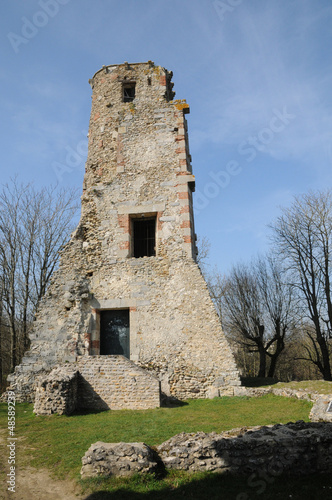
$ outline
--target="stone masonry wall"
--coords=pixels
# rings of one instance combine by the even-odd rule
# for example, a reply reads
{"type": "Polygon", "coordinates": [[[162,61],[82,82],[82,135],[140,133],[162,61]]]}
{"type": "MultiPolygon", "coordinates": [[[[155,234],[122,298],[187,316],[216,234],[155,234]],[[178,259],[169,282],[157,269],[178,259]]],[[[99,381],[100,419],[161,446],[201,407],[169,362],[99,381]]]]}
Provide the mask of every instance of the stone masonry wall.
{"type": "Polygon", "coordinates": [[[290,424],[239,429],[235,429],[219,434],[214,433],[208,434],[201,432],[189,434],[183,433],[176,435],[156,448],[156,454],[143,443],[106,443],[98,442],[92,445],[82,459],[81,478],[97,476],[128,475],[138,472],[154,471],[158,462],[160,467],[197,472],[207,471],[250,476],[258,472],[261,477],[276,477],[282,474],[302,476],[317,473],[330,473],[332,469],[332,423],[307,423],[299,421],[290,424]]]}
{"type": "Polygon", "coordinates": [[[76,365],[79,372],[78,395],[78,407],[86,409],[109,409],[113,410],[128,409],[142,409],[155,408],[160,406],[160,384],[157,378],[134,364],[123,356],[99,356],[83,357],[78,358],[76,365]]]}
{"type": "Polygon", "coordinates": [[[78,373],[76,368],[71,366],[54,368],[44,379],[40,379],[36,387],[36,392],[34,406],[34,413],[41,415],[50,415],[54,413],[70,415],[72,413],[77,409],[78,393],[78,373]]]}
{"type": "Polygon", "coordinates": [[[190,106],[183,100],[173,100],[171,72],[150,62],[107,66],[96,73],[90,82],[93,90],[89,135],[89,149],[83,186],[81,221],[62,253],[60,267],[40,305],[31,339],[31,348],[10,380],[12,388],[17,390],[19,398],[33,399],[33,383],[38,374],[65,362],[75,362],[78,357],[98,356],[100,352],[100,313],[109,309],[128,309],[130,318],[130,360],[159,377],[164,394],[178,398],[209,397],[227,393],[229,388],[240,385],[239,376],[232,353],[222,330],[205,282],[195,261],[196,253],[192,198],[195,184],[189,151],[186,115],[190,106]],[[137,258],[133,257],[133,219],[145,216],[156,217],[156,247],[154,256],[137,258]],[[123,83],[136,81],[136,95],[133,102],[122,102],[123,83]]]}
{"type": "Polygon", "coordinates": [[[68,363],[52,370],[47,376],[39,378],[36,388],[34,407],[34,412],[38,415],[65,414],[69,415],[76,410],[83,409],[101,410],[140,409],[156,408],[160,406],[160,384],[158,379],[123,356],[101,356],[81,357],[74,363],[68,363]]]}

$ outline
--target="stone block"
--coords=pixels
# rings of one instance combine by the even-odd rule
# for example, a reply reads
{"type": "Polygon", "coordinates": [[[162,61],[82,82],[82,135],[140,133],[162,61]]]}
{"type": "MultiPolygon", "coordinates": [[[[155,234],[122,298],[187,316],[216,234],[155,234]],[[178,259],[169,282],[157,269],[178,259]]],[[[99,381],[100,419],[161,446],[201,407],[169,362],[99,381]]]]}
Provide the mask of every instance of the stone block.
{"type": "Polygon", "coordinates": [[[53,369],[46,377],[40,379],[37,383],[34,407],[34,413],[38,415],[49,415],[54,413],[70,415],[77,407],[77,389],[78,385],[77,370],[73,367],[67,366],[53,369]]]}
{"type": "Polygon", "coordinates": [[[105,477],[116,476],[130,476],[137,473],[152,473],[156,471],[158,466],[155,453],[150,447],[143,443],[134,442],[132,443],[110,443],[96,442],[91,446],[82,459],[82,464],[81,475],[82,479],[101,476],[105,477]]]}

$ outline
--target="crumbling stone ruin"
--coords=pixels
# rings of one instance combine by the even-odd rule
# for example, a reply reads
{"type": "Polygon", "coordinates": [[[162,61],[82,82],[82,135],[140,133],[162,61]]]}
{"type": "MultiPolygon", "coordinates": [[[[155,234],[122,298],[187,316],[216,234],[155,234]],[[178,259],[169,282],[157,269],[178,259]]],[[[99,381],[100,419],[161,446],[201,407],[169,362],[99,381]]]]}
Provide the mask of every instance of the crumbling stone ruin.
{"type": "MultiPolygon", "coordinates": [[[[150,61],[142,63],[105,66],[94,75],[90,82],[92,89],[92,107],[89,131],[89,147],[83,186],[81,218],[78,226],[62,252],[60,265],[40,306],[31,338],[31,347],[10,379],[12,390],[16,391],[18,400],[33,400],[36,384],[39,399],[43,399],[42,392],[49,389],[49,373],[60,365],[69,364],[68,369],[80,374],[95,394],[95,398],[77,394],[81,404],[99,404],[105,408],[126,407],[126,397],[119,401],[115,394],[145,386],[150,375],[155,382],[149,384],[156,394],[147,399],[146,407],[159,405],[159,382],[163,394],[177,399],[207,397],[233,393],[233,388],[241,384],[232,353],[222,330],[205,282],[196,261],[196,252],[193,207],[195,178],[192,172],[186,115],[190,109],[185,100],[174,100],[172,73],[150,61]],[[116,366],[113,356],[126,357],[126,365],[118,376],[116,389],[112,371],[116,366]],[[38,374],[43,374],[44,379],[38,382],[38,374]],[[135,383],[127,383],[131,376],[135,383]]],[[[129,407],[140,405],[127,398],[129,407]]]]}
{"type": "Polygon", "coordinates": [[[300,476],[316,473],[330,473],[332,466],[332,423],[307,423],[299,422],[280,425],[235,429],[221,433],[181,433],[171,438],[156,448],[156,452],[143,443],[94,443],[87,451],[82,459],[81,478],[98,476],[131,475],[137,472],[154,472],[157,466],[168,469],[185,470],[191,472],[202,472],[207,471],[250,476],[257,473],[264,477],[276,477],[282,474],[296,475],[300,476]]]}

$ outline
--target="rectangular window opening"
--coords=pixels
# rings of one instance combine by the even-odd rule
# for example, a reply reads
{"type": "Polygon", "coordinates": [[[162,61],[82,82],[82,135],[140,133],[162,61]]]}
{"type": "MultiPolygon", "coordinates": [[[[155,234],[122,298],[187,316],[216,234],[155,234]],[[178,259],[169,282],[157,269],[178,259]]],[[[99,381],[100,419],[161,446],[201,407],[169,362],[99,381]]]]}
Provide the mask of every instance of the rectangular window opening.
{"type": "Polygon", "coordinates": [[[147,256],[147,257],[156,255],[156,217],[132,218],[133,230],[133,256],[136,258],[143,257],[147,256]]]}
{"type": "Polygon", "coordinates": [[[135,86],[136,86],[135,82],[130,82],[132,83],[127,83],[123,84],[123,102],[132,102],[135,98],[135,86]]]}

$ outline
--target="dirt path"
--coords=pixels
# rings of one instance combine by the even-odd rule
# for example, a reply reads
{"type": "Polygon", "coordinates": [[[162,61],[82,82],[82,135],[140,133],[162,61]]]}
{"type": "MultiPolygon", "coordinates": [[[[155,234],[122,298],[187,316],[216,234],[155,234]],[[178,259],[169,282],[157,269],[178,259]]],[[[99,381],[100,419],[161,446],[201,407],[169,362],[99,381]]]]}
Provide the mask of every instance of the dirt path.
{"type": "Polygon", "coordinates": [[[0,494],[0,498],[4,500],[83,500],[83,496],[79,494],[79,489],[74,481],[66,480],[55,480],[51,478],[47,470],[39,470],[32,468],[26,468],[17,471],[15,494],[3,488],[0,494]]]}

